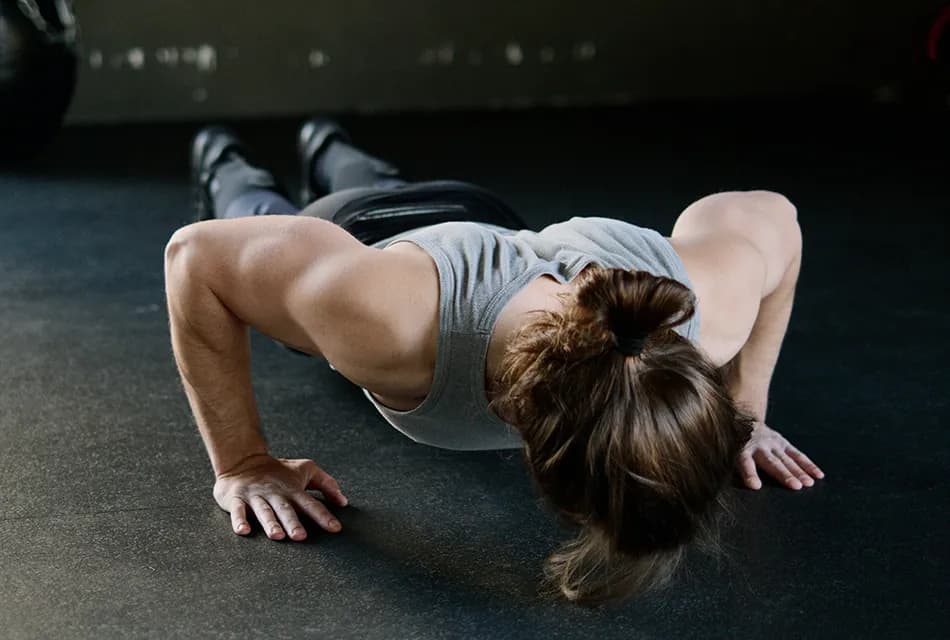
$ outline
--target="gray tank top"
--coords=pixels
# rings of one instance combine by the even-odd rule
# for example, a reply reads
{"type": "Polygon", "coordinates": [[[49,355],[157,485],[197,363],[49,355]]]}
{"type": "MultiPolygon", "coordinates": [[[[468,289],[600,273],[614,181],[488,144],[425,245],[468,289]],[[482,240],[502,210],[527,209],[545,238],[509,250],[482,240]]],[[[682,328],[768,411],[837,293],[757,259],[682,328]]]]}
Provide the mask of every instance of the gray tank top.
{"type": "MultiPolygon", "coordinates": [[[[439,331],[435,369],[431,389],[422,403],[411,411],[394,410],[379,403],[365,388],[364,394],[391,425],[416,442],[453,450],[483,450],[521,447],[521,439],[516,429],[502,421],[489,409],[484,382],[487,351],[491,334],[501,309],[523,287],[545,273],[562,283],[570,281],[592,262],[604,267],[640,270],[672,278],[693,289],[682,262],[668,241],[656,231],[611,218],[575,217],[535,232],[530,230],[517,231],[485,223],[449,222],[417,228],[373,244],[380,249],[400,241],[411,241],[432,256],[439,272],[439,331]]],[[[699,317],[698,313],[674,330],[692,341],[698,339],[699,317]]]]}

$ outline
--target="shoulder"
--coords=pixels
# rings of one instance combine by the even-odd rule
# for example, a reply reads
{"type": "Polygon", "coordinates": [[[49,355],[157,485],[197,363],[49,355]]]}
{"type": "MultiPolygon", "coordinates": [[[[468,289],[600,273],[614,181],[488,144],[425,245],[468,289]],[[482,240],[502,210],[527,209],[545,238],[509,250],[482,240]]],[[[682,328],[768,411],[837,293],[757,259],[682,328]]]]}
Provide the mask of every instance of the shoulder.
{"type": "Polygon", "coordinates": [[[738,191],[712,194],[694,202],[681,213],[674,226],[670,242],[681,258],[694,285],[701,310],[701,345],[717,363],[726,363],[746,343],[757,316],[764,293],[773,290],[796,254],[800,253],[802,241],[795,206],[783,195],[768,191],[738,191]]]}
{"type": "Polygon", "coordinates": [[[679,216],[672,231],[673,237],[698,243],[737,245],[747,245],[759,253],[764,262],[766,271],[764,289],[769,291],[775,288],[794,256],[801,252],[802,236],[798,221],[797,208],[783,195],[769,191],[739,191],[713,194],[700,199],[688,206],[679,216]]]}
{"type": "Polygon", "coordinates": [[[336,224],[305,216],[257,216],[230,220],[203,221],[176,231],[166,247],[166,278],[170,296],[182,297],[187,290],[207,289],[242,322],[283,343],[329,360],[339,372],[359,385],[395,395],[423,386],[432,369],[425,370],[427,360],[433,361],[438,327],[439,288],[436,268],[425,251],[411,251],[409,243],[398,243],[386,250],[366,246],[336,224]]]}

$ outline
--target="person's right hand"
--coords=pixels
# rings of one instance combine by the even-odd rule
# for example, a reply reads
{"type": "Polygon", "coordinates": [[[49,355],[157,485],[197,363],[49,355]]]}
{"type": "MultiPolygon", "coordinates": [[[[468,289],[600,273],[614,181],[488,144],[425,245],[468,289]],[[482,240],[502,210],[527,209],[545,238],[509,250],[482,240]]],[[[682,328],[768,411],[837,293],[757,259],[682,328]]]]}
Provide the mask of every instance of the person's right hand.
{"type": "Polygon", "coordinates": [[[322,528],[329,532],[339,532],[342,527],[325,505],[308,493],[307,489],[318,489],[326,499],[339,506],[344,506],[349,502],[340,490],[336,480],[309,459],[290,459],[274,458],[266,454],[257,454],[246,459],[225,473],[218,475],[213,492],[217,504],[224,510],[230,512],[233,531],[240,535],[248,535],[252,530],[247,518],[247,506],[251,508],[269,538],[279,540],[284,539],[286,530],[292,540],[299,541],[306,539],[307,534],[297,515],[297,510],[307,514],[322,528]]]}

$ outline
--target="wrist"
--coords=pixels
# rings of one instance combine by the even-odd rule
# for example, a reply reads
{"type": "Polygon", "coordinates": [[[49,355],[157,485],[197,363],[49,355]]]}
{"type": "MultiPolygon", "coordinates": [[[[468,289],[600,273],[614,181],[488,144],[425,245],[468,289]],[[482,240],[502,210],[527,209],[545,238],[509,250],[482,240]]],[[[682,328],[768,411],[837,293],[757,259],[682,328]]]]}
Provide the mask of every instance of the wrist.
{"type": "Polygon", "coordinates": [[[264,457],[270,457],[265,444],[262,442],[250,448],[245,448],[240,452],[236,452],[226,455],[212,456],[212,465],[216,478],[231,474],[240,469],[257,458],[264,457]]]}
{"type": "Polygon", "coordinates": [[[766,415],[768,400],[768,386],[757,385],[746,383],[744,384],[739,381],[734,379],[729,386],[730,393],[736,405],[751,415],[757,420],[764,422],[766,415]]]}
{"type": "Polygon", "coordinates": [[[734,403],[740,408],[760,422],[765,422],[767,407],[767,399],[764,395],[739,393],[733,395],[734,403]]]}

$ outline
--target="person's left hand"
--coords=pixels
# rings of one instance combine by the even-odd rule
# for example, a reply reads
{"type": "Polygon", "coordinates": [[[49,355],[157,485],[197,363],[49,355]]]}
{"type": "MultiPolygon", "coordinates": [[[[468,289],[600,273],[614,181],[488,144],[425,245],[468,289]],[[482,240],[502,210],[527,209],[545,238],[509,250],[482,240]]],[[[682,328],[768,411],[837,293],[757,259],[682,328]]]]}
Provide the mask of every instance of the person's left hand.
{"type": "Polygon", "coordinates": [[[737,467],[746,486],[755,490],[761,489],[762,483],[757,472],[757,466],[790,489],[799,490],[804,486],[809,487],[813,486],[815,481],[824,477],[824,473],[804,454],[788,442],[781,434],[767,426],[764,422],[756,422],[750,439],[738,457],[737,467]]]}

